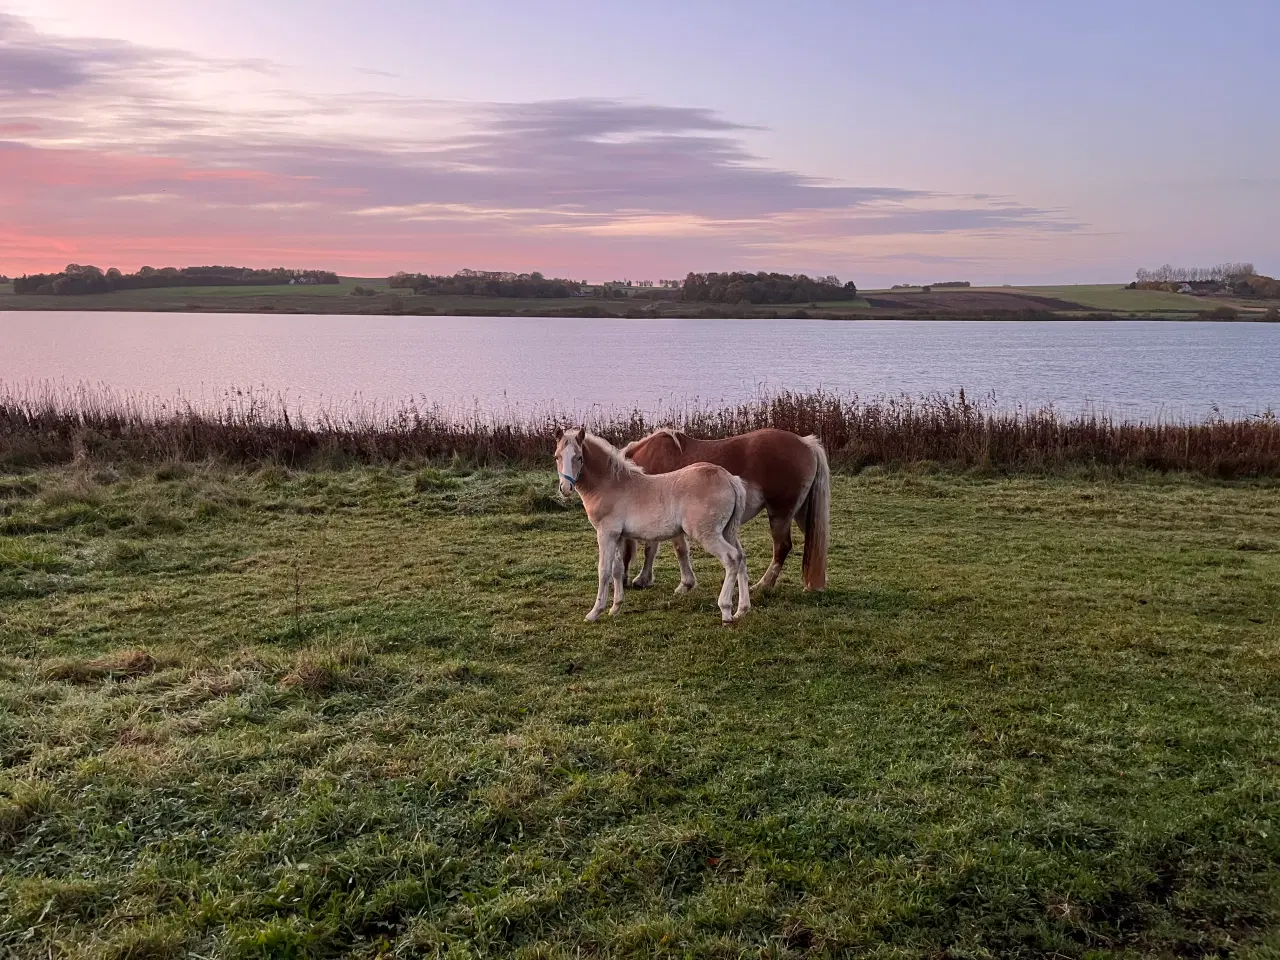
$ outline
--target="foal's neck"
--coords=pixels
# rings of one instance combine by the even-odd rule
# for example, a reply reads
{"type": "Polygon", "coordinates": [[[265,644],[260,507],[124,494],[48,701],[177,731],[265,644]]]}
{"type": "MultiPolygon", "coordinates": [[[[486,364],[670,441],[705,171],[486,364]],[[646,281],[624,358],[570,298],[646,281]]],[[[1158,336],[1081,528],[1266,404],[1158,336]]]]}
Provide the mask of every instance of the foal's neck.
{"type": "Polygon", "coordinates": [[[583,467],[576,485],[582,493],[589,497],[601,495],[610,489],[625,485],[630,479],[628,472],[616,469],[609,454],[594,444],[589,443],[583,446],[583,467]]]}

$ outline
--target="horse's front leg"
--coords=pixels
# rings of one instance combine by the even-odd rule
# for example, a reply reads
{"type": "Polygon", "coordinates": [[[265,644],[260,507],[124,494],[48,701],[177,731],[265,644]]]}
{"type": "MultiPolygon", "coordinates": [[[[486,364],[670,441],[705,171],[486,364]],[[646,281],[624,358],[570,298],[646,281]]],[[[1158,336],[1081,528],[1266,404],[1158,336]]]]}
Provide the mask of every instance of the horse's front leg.
{"type": "Polygon", "coordinates": [[[596,621],[605,607],[609,582],[616,575],[616,567],[620,558],[617,554],[618,538],[610,531],[597,529],[598,555],[598,588],[595,604],[585,617],[588,622],[596,621]]]}
{"type": "MultiPolygon", "coordinates": [[[[641,571],[632,582],[632,587],[638,589],[645,589],[653,584],[653,565],[660,546],[658,541],[649,541],[644,543],[645,553],[643,566],[641,571]]],[[[628,541],[632,544],[636,541],[628,541]]]]}

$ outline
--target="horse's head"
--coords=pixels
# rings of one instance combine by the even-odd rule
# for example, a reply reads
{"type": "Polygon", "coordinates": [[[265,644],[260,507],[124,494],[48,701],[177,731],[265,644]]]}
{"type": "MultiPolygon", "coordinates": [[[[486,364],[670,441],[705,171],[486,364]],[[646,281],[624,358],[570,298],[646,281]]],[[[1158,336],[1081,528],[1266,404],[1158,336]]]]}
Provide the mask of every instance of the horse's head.
{"type": "Polygon", "coordinates": [[[577,482],[580,478],[584,463],[584,448],[586,440],[586,428],[581,428],[576,431],[557,430],[557,444],[555,450],[556,465],[559,478],[559,488],[562,495],[566,497],[575,490],[577,482]]]}

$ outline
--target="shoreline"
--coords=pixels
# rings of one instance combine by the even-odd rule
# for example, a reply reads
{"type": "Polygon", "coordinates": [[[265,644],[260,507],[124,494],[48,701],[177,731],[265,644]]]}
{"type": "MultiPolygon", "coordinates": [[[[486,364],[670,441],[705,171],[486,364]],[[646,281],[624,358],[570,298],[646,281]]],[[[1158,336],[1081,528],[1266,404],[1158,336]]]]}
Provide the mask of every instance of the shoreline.
{"type": "Polygon", "coordinates": [[[535,318],[628,319],[877,320],[930,321],[1000,320],[1045,322],[1078,320],[1101,321],[1157,320],[1168,321],[1270,322],[1266,312],[1276,306],[1274,302],[1197,301],[1190,297],[1161,294],[1153,297],[1107,285],[1084,285],[1076,293],[1063,288],[972,289],[961,292],[891,294],[869,290],[855,300],[780,304],[724,304],[643,298],[514,298],[400,293],[382,283],[371,296],[354,296],[355,289],[371,289],[355,278],[327,287],[211,287],[154,289],[73,296],[14,294],[11,286],[0,287],[0,313],[93,312],[334,316],[523,317],[535,318]]]}
{"type": "Polygon", "coordinates": [[[1044,323],[1081,321],[1102,322],[1141,322],[1278,323],[1267,318],[1264,310],[1228,318],[1187,313],[1086,311],[1070,312],[1003,311],[963,312],[905,312],[864,309],[852,314],[821,310],[745,310],[709,307],[685,310],[605,310],[561,308],[544,309],[464,309],[443,310],[412,304],[407,307],[373,304],[362,310],[358,304],[334,304],[340,309],[318,309],[315,305],[227,304],[188,303],[179,305],[103,304],[32,305],[0,303],[0,315],[47,313],[141,313],[209,315],[389,317],[579,319],[672,320],[817,320],[839,322],[879,321],[926,322],[1027,322],[1044,323]]]}

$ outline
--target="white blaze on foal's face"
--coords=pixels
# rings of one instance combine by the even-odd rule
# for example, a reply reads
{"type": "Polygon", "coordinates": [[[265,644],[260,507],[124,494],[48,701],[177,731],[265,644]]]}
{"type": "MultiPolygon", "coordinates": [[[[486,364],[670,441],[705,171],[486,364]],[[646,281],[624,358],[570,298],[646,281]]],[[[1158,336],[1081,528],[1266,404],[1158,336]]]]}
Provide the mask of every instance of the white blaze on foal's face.
{"type": "Polygon", "coordinates": [[[562,495],[566,497],[573,491],[574,483],[580,476],[583,460],[580,442],[574,433],[565,433],[559,437],[556,453],[557,470],[559,475],[559,488],[562,495]]]}

